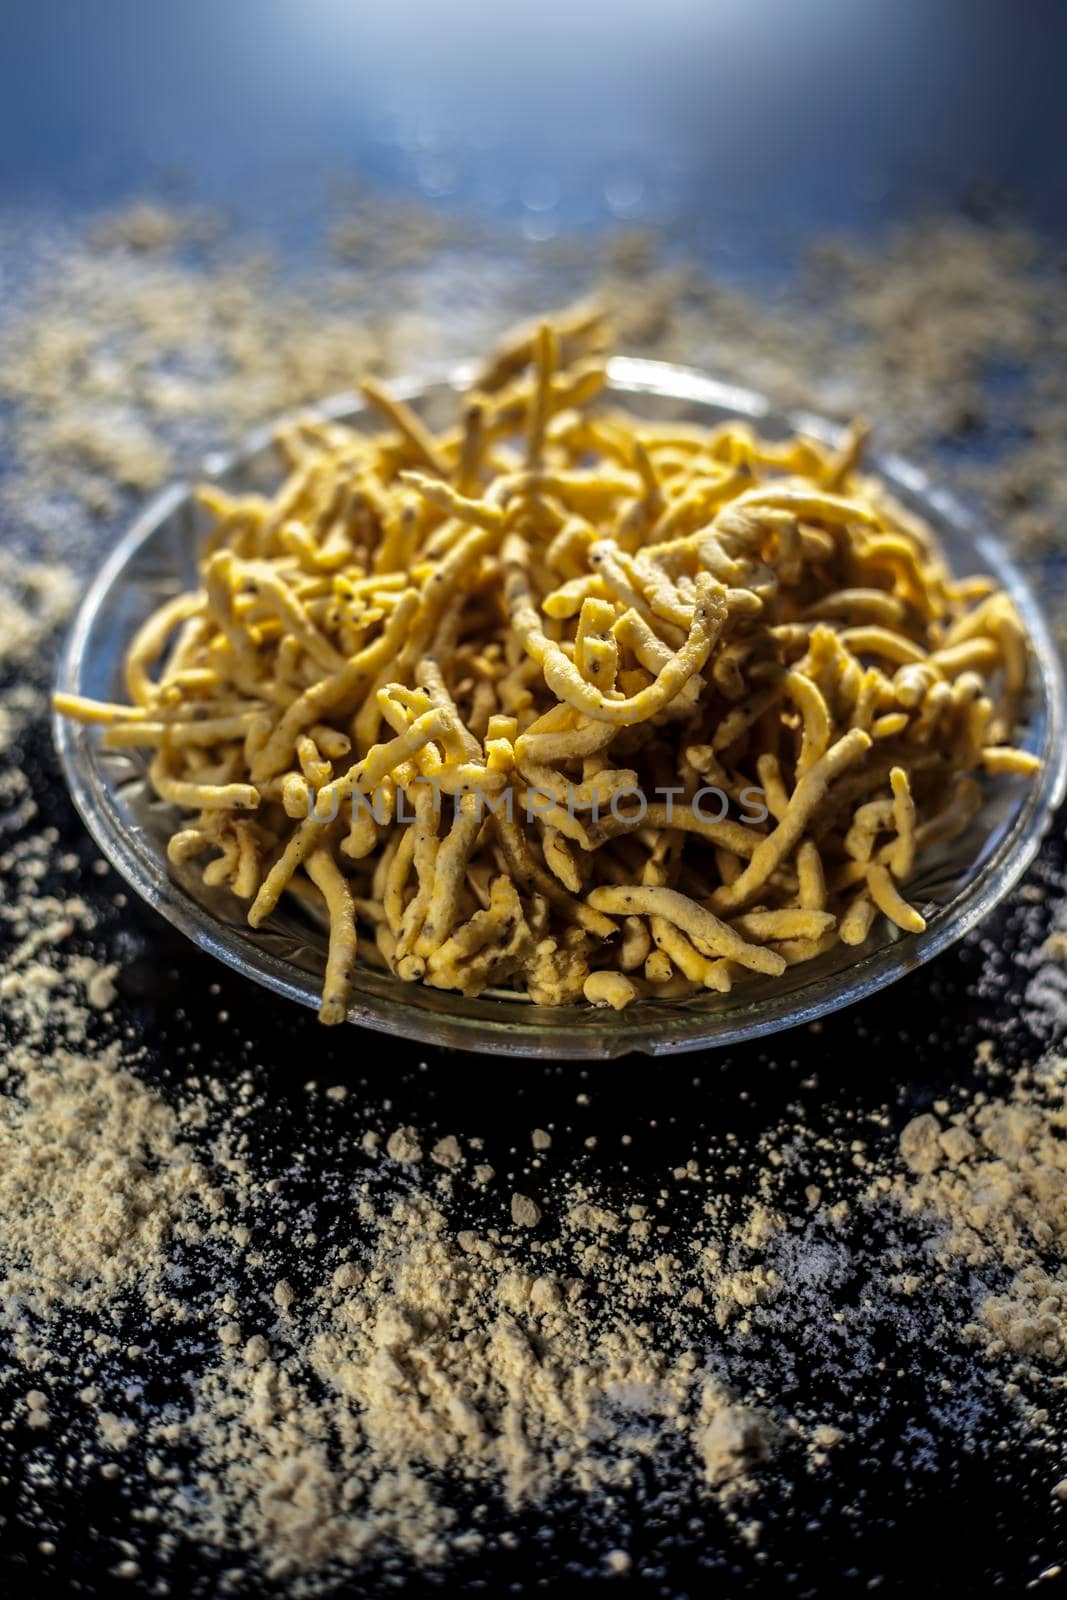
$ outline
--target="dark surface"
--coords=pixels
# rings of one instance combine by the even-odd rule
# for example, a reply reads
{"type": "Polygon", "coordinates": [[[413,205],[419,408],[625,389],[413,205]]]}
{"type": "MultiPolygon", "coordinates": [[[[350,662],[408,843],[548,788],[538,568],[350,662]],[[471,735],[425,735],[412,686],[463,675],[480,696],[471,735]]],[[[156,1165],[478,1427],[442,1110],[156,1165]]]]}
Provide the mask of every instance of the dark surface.
{"type": "MultiPolygon", "coordinates": [[[[839,226],[865,230],[927,206],[1008,207],[1057,235],[1067,225],[1067,99],[1062,92],[1067,6],[1048,0],[1027,3],[816,0],[805,6],[763,1],[570,8],[545,30],[546,7],[528,7],[507,37],[484,6],[366,8],[336,0],[190,0],[169,7],[136,0],[4,0],[0,14],[0,216],[45,218],[93,211],[146,191],[224,203],[245,227],[299,252],[318,228],[330,181],[355,175],[395,191],[428,193],[450,209],[562,230],[629,219],[668,223],[674,235],[756,277],[776,271],[805,235],[839,226]]],[[[533,1126],[569,1127],[574,1157],[626,1194],[698,1149],[706,1129],[734,1128],[742,1145],[798,1097],[829,1129],[895,1099],[898,1125],[949,1086],[967,1082],[976,1039],[995,1033],[1009,1062],[1046,1048],[1021,1019],[1022,973],[1011,952],[1039,943],[1048,913],[1016,898],[975,938],[856,1010],[829,1018],[819,1031],[656,1068],[630,1062],[583,1069],[462,1057],[350,1030],[316,1043],[320,1081],[359,1080],[368,1106],[391,1100],[390,1120],[484,1134],[487,1159],[504,1171],[533,1126]],[[612,1156],[624,1131],[635,1136],[622,1161],[612,1156]],[[597,1131],[598,1154],[581,1155],[589,1130],[597,1131]]],[[[888,1324],[877,1329],[891,1381],[871,1384],[872,1427],[826,1479],[797,1476],[794,1496],[764,1507],[762,1554],[741,1551],[711,1524],[694,1531],[684,1505],[634,1529],[635,1592],[813,1594],[888,1592],[961,1594],[1018,1591],[1063,1554],[1062,1513],[1051,1509],[1047,1488],[1063,1470],[1013,1444],[1014,1419],[990,1397],[982,1449],[967,1450],[936,1408],[941,1355],[934,1305],[926,1341],[916,1349],[888,1324]]],[[[146,1046],[145,1074],[194,1045],[221,1072],[248,1052],[264,1067],[273,1096],[252,1129],[265,1148],[309,1150],[312,1169],[345,1170],[330,1112],[302,1093],[312,1020],[208,961],[138,903],[115,907],[116,880],[84,874],[81,889],[100,911],[99,950],[123,957],[121,1016],[146,1046]]],[[[10,1594],[35,1593],[49,1581],[99,1595],[115,1593],[113,1537],[122,1537],[129,1512],[121,1482],[97,1485],[88,1503],[41,1491],[60,1553],[44,1560],[37,1529],[16,1523],[2,1533],[10,1594]]],[[[531,1516],[518,1550],[451,1570],[446,1583],[494,1594],[562,1579],[594,1539],[595,1505],[531,1516]]],[[[94,855],[61,789],[42,727],[24,741],[41,813],[88,863],[94,855]]],[[[213,1589],[223,1562],[184,1555],[169,1575],[173,1593],[213,1589]]],[[[804,1339],[781,1357],[801,1398],[829,1382],[804,1339]]],[[[1057,886],[1065,862],[1059,828],[1028,881],[1057,886]]],[[[182,1377],[159,1366],[160,1397],[182,1377]]],[[[368,1593],[365,1575],[344,1592],[368,1593]]]]}

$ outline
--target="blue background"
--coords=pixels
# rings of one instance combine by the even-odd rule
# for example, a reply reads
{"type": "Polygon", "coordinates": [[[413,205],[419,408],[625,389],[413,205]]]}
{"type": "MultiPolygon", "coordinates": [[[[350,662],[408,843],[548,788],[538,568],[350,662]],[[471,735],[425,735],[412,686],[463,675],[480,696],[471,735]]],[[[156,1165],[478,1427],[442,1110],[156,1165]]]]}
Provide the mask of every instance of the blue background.
{"type": "Polygon", "coordinates": [[[225,204],[237,219],[297,248],[312,231],[332,180],[355,174],[386,190],[422,195],[449,209],[522,222],[536,235],[627,220],[666,223],[707,257],[724,252],[754,266],[786,260],[805,233],[839,226],[862,229],[933,206],[1014,207],[1048,232],[1067,230],[1067,5],[1053,0],[679,0],[489,5],[486,0],[365,4],[342,0],[2,0],[0,7],[0,206],[59,208],[72,215],[148,190],[225,204]]]}

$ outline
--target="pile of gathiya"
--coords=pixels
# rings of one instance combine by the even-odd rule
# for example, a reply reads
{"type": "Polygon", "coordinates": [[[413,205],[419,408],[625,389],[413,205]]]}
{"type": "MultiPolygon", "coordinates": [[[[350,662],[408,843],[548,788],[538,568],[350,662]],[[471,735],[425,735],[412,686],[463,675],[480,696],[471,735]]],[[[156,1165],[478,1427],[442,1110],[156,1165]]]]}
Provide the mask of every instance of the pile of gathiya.
{"type": "Polygon", "coordinates": [[[373,382],[362,389],[380,433],[308,417],[277,436],[289,475],[272,497],[199,491],[216,525],[201,560],[201,588],[168,601],[136,634],[126,658],[127,706],[58,697],[62,712],[106,724],[105,743],[153,750],[149,774],[157,794],[189,814],[168,845],[175,864],[210,855],[203,878],[249,901],[249,923],[261,925],[288,890],[326,914],[330,931],[321,1020],[342,1021],[357,960],[465,996],[502,986],[550,1006],[728,990],[747,970],[774,976],[840,942],[861,945],[879,912],[909,932],[924,926],[904,892],[923,849],[963,828],[980,804],[980,773],[1033,771],[1035,759],[1009,746],[1026,681],[1028,645],[1011,600],[986,578],[953,579],[929,531],[860,470],[860,426],[834,451],[803,437],[766,443],[746,425],[649,422],[597,402],[605,383],[603,317],[585,308],[512,337],[484,367],[453,429],[438,435],[373,382]]]}

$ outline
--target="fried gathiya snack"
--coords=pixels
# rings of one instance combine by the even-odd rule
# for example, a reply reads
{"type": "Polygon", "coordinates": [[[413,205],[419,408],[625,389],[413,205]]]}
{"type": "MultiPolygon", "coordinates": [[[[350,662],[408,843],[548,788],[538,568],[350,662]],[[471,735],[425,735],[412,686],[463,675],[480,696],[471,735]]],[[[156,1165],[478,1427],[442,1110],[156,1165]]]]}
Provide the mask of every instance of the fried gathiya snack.
{"type": "Polygon", "coordinates": [[[585,306],[511,336],[488,361],[455,426],[435,436],[409,407],[369,380],[362,393],[385,427],[376,433],[308,417],[278,434],[288,475],[272,497],[200,491],[214,522],[195,591],[168,601],[138,631],[125,658],[128,706],[57,696],[60,712],[101,725],[107,745],[148,750],[153,788],[183,813],[168,848],[175,865],[206,857],[204,879],[245,899],[255,927],[290,893],[321,914],[331,930],[321,1020],[340,1022],[359,961],[465,996],[503,985],[540,1003],[623,1006],[640,997],[725,992],[752,971],[773,978],[839,942],[861,944],[879,914],[911,933],[925,926],[905,892],[925,849],[967,825],[979,802],[981,774],[1034,772],[1036,759],[1010,745],[1026,684],[1028,643],[1010,598],[985,578],[953,579],[929,530],[860,468],[866,426],[856,423],[836,452],[806,437],[769,443],[741,422],[710,427],[647,421],[603,404],[605,319],[585,306]]]}

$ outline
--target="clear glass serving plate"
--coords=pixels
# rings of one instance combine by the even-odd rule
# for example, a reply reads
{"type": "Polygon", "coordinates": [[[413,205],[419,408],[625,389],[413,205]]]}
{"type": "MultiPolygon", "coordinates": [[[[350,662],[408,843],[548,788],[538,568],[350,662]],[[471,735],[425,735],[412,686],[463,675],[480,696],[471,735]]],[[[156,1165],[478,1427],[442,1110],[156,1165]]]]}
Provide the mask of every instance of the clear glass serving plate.
{"type": "MultiPolygon", "coordinates": [[[[708,993],[683,1001],[642,1000],[620,1013],[584,1007],[541,1008],[512,993],[491,993],[472,999],[402,982],[368,967],[357,970],[349,1017],[354,1024],[444,1046],[516,1056],[613,1058],[632,1051],[669,1054],[734,1043],[806,1022],[862,999],[933,958],[977,924],[1007,894],[1031,862],[1064,791],[1064,684],[1058,653],[1035,599],[997,541],[915,467],[895,457],[871,463],[899,498],[935,526],[955,572],[990,571],[1015,598],[1033,645],[1030,699],[1018,743],[1042,757],[1042,773],[1034,780],[1006,777],[988,781],[984,804],[965,834],[925,859],[908,892],[928,920],[924,934],[905,937],[880,918],[862,949],[839,947],[775,980],[755,978],[725,996],[708,993]]],[[[268,926],[249,929],[242,904],[226,890],[205,888],[195,867],[173,870],[164,851],[178,815],[147,788],[145,753],[103,750],[95,729],[57,717],[54,738],[74,802],[102,852],[143,898],[198,945],[248,977],[307,1007],[317,1007],[326,948],[325,932],[295,903],[284,903],[268,926]]],[[[196,553],[203,530],[188,484],[177,484],[156,498],[116,547],[88,588],[61,655],[57,685],[63,691],[107,699],[122,698],[122,659],[131,634],[162,600],[196,583],[196,553]]],[[[760,395],[719,382],[697,371],[653,361],[617,358],[609,366],[610,397],[644,416],[713,423],[732,417],[749,419],[772,438],[797,430],[834,443],[841,429],[814,415],[777,415],[760,395]]],[[[203,474],[234,488],[267,487],[278,480],[277,464],[266,428],[234,454],[209,458],[203,474]]],[[[445,419],[471,375],[462,367],[439,379],[397,383],[394,390],[434,422],[445,419]]],[[[359,397],[344,394],[318,408],[321,414],[359,424],[366,413],[359,397]]]]}

